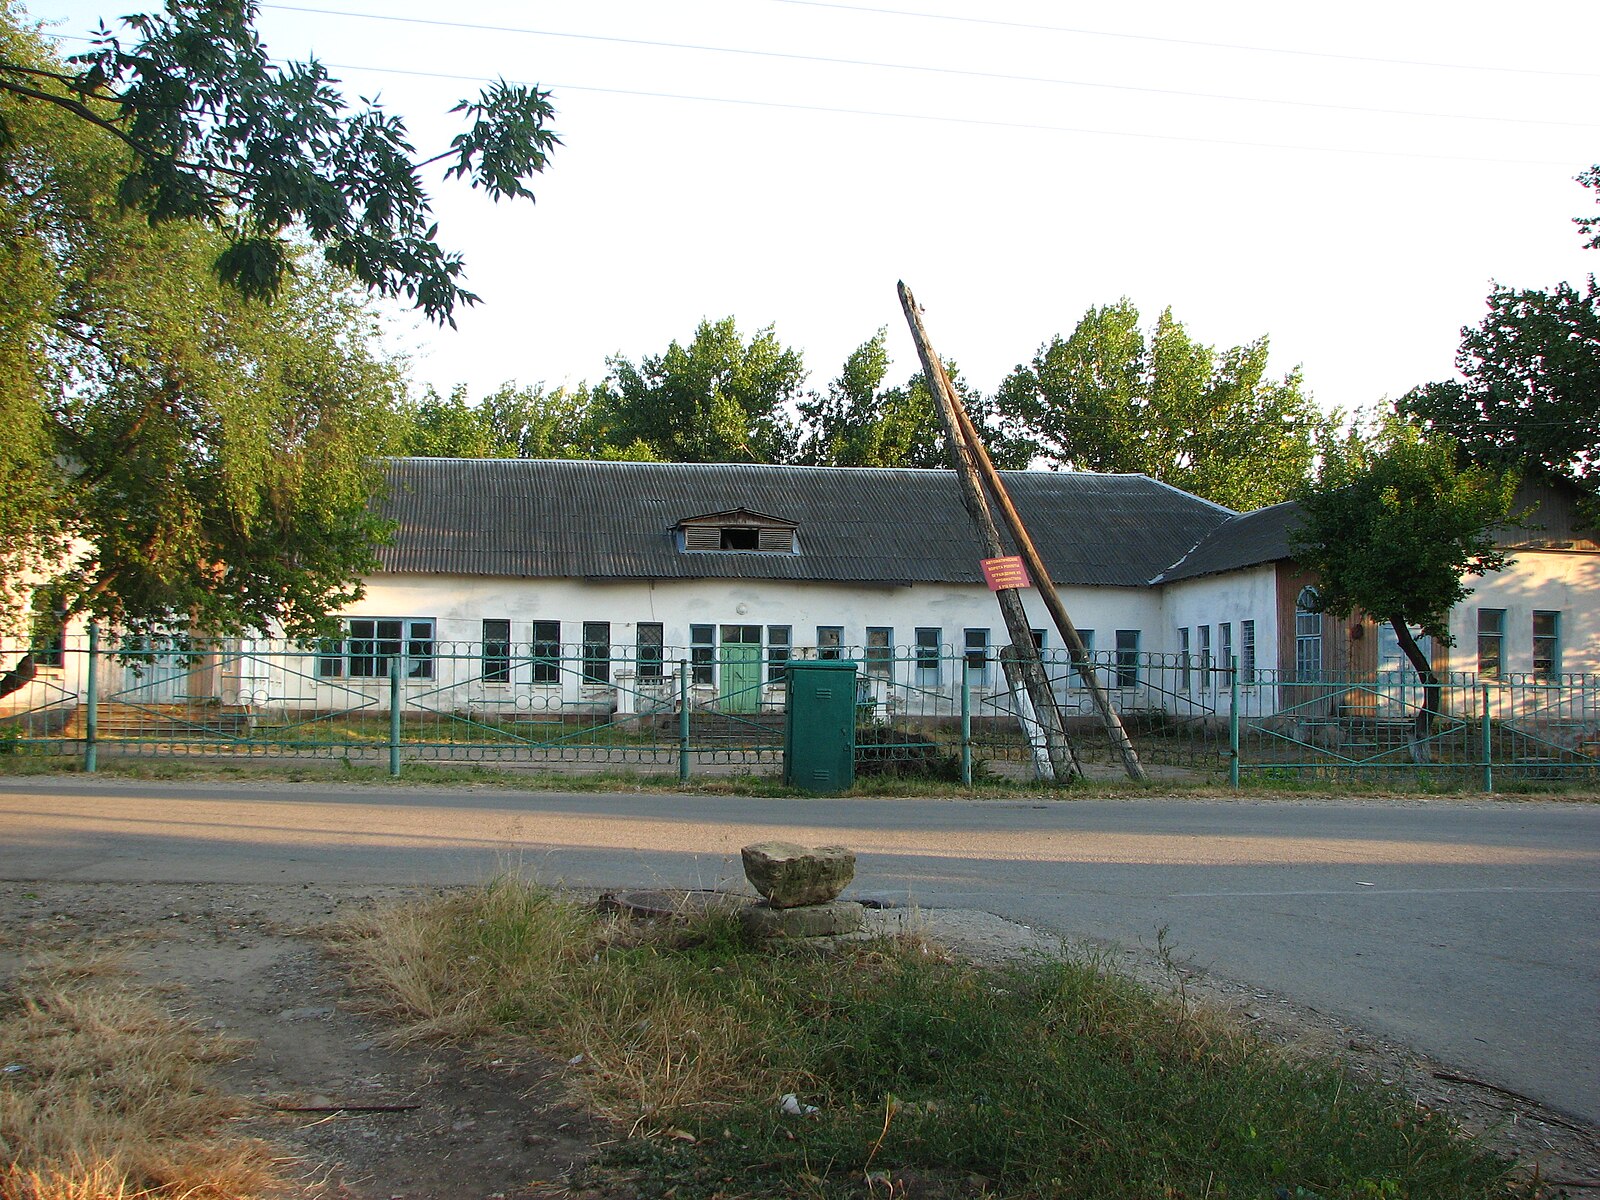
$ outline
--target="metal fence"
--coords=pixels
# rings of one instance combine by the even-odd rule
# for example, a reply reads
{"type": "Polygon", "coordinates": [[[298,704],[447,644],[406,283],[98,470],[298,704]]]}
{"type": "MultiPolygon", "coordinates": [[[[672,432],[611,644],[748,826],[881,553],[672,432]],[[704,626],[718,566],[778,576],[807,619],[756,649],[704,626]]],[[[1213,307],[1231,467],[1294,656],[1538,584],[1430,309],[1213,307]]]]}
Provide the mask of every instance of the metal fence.
{"type": "MultiPolygon", "coordinates": [[[[306,646],[272,638],[128,643],[91,635],[33,655],[33,678],[0,701],[0,754],[75,757],[92,771],[104,756],[216,759],[315,758],[384,764],[397,775],[406,764],[489,765],[569,772],[613,769],[678,776],[779,771],[783,753],[785,670],[793,659],[822,656],[857,660],[857,774],[947,778],[1033,778],[1035,733],[994,652],[945,646],[808,648],[728,644],[679,648],[389,639],[306,646]]],[[[1090,666],[1154,778],[1223,780],[1313,777],[1333,781],[1397,778],[1492,790],[1513,781],[1600,782],[1600,676],[1445,677],[1432,704],[1411,672],[1306,679],[1188,656],[1115,653],[1092,656],[1090,666]]],[[[1054,695],[1086,773],[1113,779],[1122,770],[1087,688],[1062,651],[1045,654],[1054,695]]],[[[0,643],[0,665],[15,667],[26,646],[0,643]]]]}

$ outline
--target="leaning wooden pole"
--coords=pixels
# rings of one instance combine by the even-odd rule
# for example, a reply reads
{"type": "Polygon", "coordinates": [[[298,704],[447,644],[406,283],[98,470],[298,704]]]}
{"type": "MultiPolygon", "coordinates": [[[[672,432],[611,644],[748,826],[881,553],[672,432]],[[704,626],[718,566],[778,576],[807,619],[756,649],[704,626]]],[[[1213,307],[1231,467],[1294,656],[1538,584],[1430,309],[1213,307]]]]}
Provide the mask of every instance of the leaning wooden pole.
{"type": "Polygon", "coordinates": [[[957,419],[967,443],[974,449],[978,469],[1004,520],[1067,648],[1073,666],[1101,716],[1112,750],[1119,755],[1129,778],[1145,782],[1147,776],[1136,751],[1096,674],[1086,648],[1067,611],[1042,559],[1009,495],[1002,478],[992,463],[969,415],[957,396],[954,405],[957,419]]]}
{"type": "MultiPolygon", "coordinates": [[[[901,302],[922,363],[928,385],[945,428],[947,443],[966,507],[976,526],[988,558],[1000,558],[1006,553],[979,476],[978,457],[981,447],[960,427],[959,401],[929,341],[913,296],[902,280],[898,285],[901,302]]],[[[1002,588],[995,592],[1008,631],[1026,692],[1044,736],[1048,758],[1058,782],[1082,775],[1082,769],[1065,730],[1058,705],[1038,651],[1018,588],[1002,588]]]]}

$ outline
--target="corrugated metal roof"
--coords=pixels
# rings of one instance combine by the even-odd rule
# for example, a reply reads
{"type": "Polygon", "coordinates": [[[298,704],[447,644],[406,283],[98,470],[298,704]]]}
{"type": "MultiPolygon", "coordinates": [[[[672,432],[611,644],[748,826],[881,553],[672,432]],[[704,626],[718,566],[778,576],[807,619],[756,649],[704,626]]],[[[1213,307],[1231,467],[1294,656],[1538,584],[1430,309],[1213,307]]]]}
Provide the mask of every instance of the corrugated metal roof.
{"type": "Polygon", "coordinates": [[[1154,581],[1164,583],[1274,562],[1290,557],[1290,533],[1298,522],[1300,509],[1296,502],[1291,501],[1235,516],[1217,526],[1191,551],[1154,581]]]}
{"type": "MultiPolygon", "coordinates": [[[[540,578],[755,578],[868,583],[979,582],[981,551],[953,472],[938,470],[415,458],[387,462],[388,492],[380,511],[396,524],[395,538],[378,555],[386,571],[540,578]],[[679,551],[674,529],[683,519],[743,508],[796,522],[799,553],[679,551]]],[[[1007,472],[1006,485],[1057,583],[1142,587],[1233,514],[1144,476],[1057,472],[1007,472]]]]}

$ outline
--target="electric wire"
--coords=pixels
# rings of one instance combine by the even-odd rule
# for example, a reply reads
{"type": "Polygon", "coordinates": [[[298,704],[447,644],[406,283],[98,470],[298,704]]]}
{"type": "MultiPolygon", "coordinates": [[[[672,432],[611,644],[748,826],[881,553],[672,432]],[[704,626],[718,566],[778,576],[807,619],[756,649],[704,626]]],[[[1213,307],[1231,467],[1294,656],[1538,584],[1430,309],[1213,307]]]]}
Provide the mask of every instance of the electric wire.
{"type": "Polygon", "coordinates": [[[698,52],[880,70],[921,73],[943,76],[1162,96],[1388,116],[1578,128],[1600,128],[1600,123],[1402,109],[1112,83],[877,60],[848,58],[783,51],[735,47],[446,20],[267,2],[261,8],[278,11],[492,33],[598,42],[646,48],[698,52]]]}

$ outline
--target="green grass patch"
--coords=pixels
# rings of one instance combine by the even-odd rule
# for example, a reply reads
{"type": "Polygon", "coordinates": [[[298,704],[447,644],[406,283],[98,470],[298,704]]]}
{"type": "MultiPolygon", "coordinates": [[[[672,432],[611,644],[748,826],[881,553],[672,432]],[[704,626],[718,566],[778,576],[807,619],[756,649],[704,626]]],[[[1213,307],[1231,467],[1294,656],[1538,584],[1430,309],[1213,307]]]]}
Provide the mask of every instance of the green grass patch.
{"type": "Polygon", "coordinates": [[[1530,1194],[1508,1180],[1505,1165],[1402,1096],[1356,1082],[1334,1061],[1293,1058],[1210,1014],[1086,962],[1058,961],[1007,971],[983,970],[911,938],[883,939],[828,952],[753,946],[730,916],[648,926],[602,916],[532,885],[511,880],[367,920],[347,938],[359,972],[416,1036],[529,1040],[574,1065],[593,1102],[627,1134],[592,1167],[593,1177],[646,1197],[855,1196],[1383,1198],[1458,1200],[1530,1194]],[[785,1115],[780,1100],[792,1093],[803,1112],[785,1115]]]}

